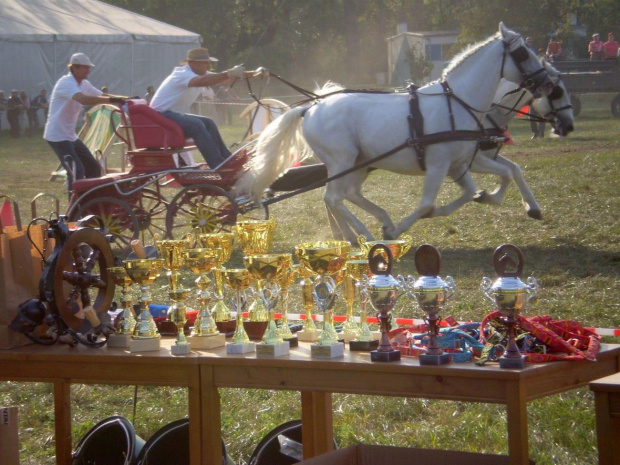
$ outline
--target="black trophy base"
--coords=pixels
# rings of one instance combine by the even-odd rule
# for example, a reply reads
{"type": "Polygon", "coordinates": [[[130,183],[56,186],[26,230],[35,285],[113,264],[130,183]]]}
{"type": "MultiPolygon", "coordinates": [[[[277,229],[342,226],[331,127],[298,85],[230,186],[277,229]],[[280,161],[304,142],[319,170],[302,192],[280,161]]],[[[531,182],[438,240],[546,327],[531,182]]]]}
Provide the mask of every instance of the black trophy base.
{"type": "Polygon", "coordinates": [[[509,369],[521,369],[525,367],[525,362],[526,356],[512,357],[505,357],[503,356],[499,358],[499,364],[500,368],[509,369]]]}
{"type": "Polygon", "coordinates": [[[352,351],[364,351],[369,352],[377,349],[379,345],[379,340],[362,341],[353,340],[349,342],[349,349],[352,351]]]}
{"type": "Polygon", "coordinates": [[[371,361],[376,362],[390,362],[399,361],[401,358],[401,352],[398,350],[384,351],[374,350],[370,352],[371,357],[371,361]]]}
{"type": "Polygon", "coordinates": [[[294,348],[299,346],[299,341],[297,336],[293,336],[292,338],[284,338],[283,340],[289,342],[290,348],[294,348]]]}
{"type": "Polygon", "coordinates": [[[437,355],[429,354],[420,354],[419,359],[420,365],[430,365],[437,366],[452,363],[452,355],[448,353],[443,353],[441,354],[435,354],[437,355]]]}

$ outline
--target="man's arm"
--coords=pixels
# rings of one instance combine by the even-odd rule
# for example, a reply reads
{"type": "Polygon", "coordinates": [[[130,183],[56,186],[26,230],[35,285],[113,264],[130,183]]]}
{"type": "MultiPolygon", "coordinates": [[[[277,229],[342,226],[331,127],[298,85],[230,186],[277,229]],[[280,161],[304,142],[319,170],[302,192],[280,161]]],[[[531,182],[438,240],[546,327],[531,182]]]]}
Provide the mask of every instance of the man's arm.
{"type": "Polygon", "coordinates": [[[223,84],[230,84],[240,79],[248,79],[265,75],[268,71],[263,68],[258,68],[258,70],[254,70],[246,71],[241,64],[221,73],[210,73],[200,76],[196,76],[189,81],[188,87],[208,87],[223,84]]]}
{"type": "Polygon", "coordinates": [[[75,100],[83,105],[96,105],[100,104],[121,103],[121,99],[125,99],[128,97],[107,94],[99,96],[94,96],[88,95],[78,92],[72,96],[72,99],[75,100]]]}

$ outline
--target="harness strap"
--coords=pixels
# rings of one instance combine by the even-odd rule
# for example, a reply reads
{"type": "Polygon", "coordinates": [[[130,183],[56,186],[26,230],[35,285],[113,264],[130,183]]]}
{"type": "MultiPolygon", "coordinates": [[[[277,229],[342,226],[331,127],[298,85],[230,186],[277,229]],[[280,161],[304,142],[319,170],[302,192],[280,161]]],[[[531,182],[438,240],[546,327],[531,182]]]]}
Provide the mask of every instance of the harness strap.
{"type": "Polygon", "coordinates": [[[446,95],[446,99],[448,107],[448,111],[450,120],[451,128],[454,133],[455,129],[455,121],[452,106],[451,96],[453,96],[453,92],[448,83],[445,80],[440,83],[444,91],[444,95],[446,95]]]}
{"type": "Polygon", "coordinates": [[[416,153],[418,164],[422,171],[426,171],[425,154],[424,146],[418,143],[424,136],[424,127],[423,129],[424,120],[420,110],[418,94],[412,89],[409,94],[409,99],[410,113],[408,116],[408,120],[411,136],[411,140],[414,141],[412,145],[416,153]]]}

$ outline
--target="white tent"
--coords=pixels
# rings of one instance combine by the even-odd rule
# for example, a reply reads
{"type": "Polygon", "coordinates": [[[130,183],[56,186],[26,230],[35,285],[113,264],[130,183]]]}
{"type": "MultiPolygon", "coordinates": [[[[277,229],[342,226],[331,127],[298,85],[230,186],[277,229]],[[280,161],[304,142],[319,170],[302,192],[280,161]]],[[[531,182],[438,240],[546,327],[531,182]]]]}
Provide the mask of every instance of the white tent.
{"type": "Polygon", "coordinates": [[[88,79],[97,87],[107,86],[111,93],[125,95],[144,95],[148,85],[157,86],[184,57],[187,50],[200,46],[201,38],[198,34],[95,0],[0,0],[0,89],[4,91],[7,98],[11,89],[25,90],[31,98],[37,95],[41,89],[47,89],[49,95],[57,79],[67,72],[67,65],[72,54],[78,52],[86,53],[96,65],[88,79]]]}

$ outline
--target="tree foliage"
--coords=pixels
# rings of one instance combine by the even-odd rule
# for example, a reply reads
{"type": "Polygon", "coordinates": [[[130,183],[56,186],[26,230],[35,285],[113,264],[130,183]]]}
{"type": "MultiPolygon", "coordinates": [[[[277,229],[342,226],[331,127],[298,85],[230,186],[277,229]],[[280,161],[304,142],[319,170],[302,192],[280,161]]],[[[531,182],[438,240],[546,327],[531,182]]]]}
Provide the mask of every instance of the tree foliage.
{"type": "Polygon", "coordinates": [[[584,56],[591,32],[600,32],[603,38],[610,30],[620,36],[620,18],[617,12],[617,0],[491,0],[162,0],[104,0],[107,2],[200,34],[206,47],[220,59],[220,66],[225,68],[242,62],[248,67],[264,66],[301,85],[310,85],[330,79],[349,86],[373,84],[376,73],[387,71],[387,38],[396,34],[396,24],[407,23],[409,31],[454,30],[459,32],[458,46],[478,41],[495,33],[501,20],[521,34],[532,36],[536,47],[545,48],[551,33],[557,33],[559,38],[574,49],[574,56],[584,56]],[[587,37],[577,36],[570,20],[572,12],[586,26],[587,37]]]}

